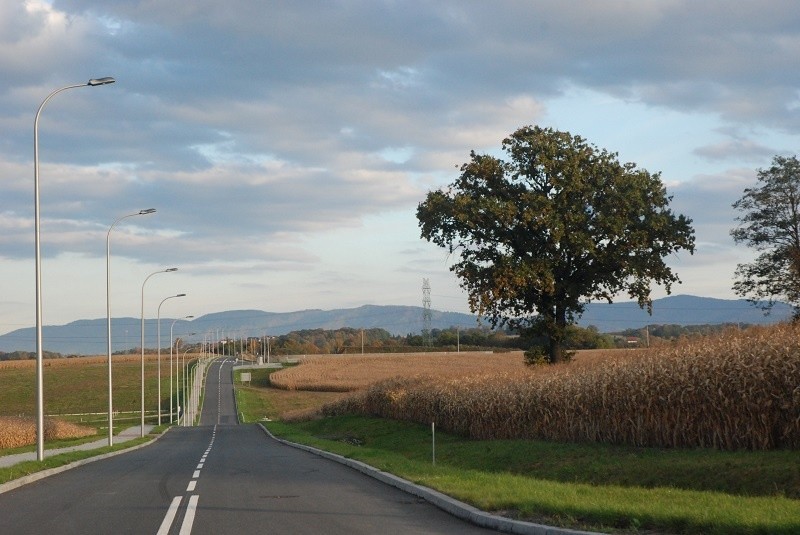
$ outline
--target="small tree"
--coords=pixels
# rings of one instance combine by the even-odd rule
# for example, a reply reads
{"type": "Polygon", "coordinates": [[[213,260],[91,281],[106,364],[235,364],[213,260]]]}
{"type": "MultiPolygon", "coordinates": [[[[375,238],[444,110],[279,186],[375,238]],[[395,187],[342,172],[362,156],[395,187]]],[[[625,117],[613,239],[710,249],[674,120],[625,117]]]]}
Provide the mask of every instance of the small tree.
{"type": "Polygon", "coordinates": [[[735,292],[768,313],[776,302],[784,301],[794,306],[794,320],[800,319],[800,164],[796,156],[788,157],[775,156],[771,167],[767,169],[758,169],[758,186],[745,189],[742,198],[734,203],[733,207],[743,213],[737,220],[741,224],[730,233],[736,243],[743,243],[762,253],[752,262],[737,265],[735,276],[738,280],[732,286],[735,292]]]}
{"type": "Polygon", "coordinates": [[[470,161],[462,165],[460,177],[448,188],[430,192],[418,208],[417,215],[422,237],[461,256],[451,268],[468,292],[471,311],[487,316],[495,327],[502,324],[547,335],[550,362],[560,362],[567,326],[577,320],[589,300],[608,300],[624,290],[643,307],[651,308],[651,282],[665,285],[667,292],[678,279],[662,258],[681,249],[694,250],[694,234],[688,218],[674,215],[668,208],[670,199],[658,175],[618,162],[617,155],[600,150],[569,133],[529,126],[518,130],[501,144],[509,160],[470,152],[470,161]]]}

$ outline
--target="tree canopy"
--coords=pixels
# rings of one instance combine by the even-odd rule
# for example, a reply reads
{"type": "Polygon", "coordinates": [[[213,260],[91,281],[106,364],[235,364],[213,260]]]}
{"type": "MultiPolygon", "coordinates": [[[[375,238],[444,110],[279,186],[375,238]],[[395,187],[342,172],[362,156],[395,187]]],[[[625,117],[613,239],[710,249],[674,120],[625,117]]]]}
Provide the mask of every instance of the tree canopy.
{"type": "Polygon", "coordinates": [[[735,275],[738,280],[734,283],[733,290],[768,312],[777,301],[785,301],[793,306],[795,319],[800,318],[800,164],[796,156],[788,157],[775,156],[769,169],[760,169],[757,174],[758,186],[744,190],[743,197],[734,203],[733,207],[743,213],[737,219],[739,226],[730,232],[736,243],[743,243],[761,252],[752,263],[738,264],[735,275]]]}
{"type": "Polygon", "coordinates": [[[663,258],[682,249],[694,252],[694,233],[690,220],[669,210],[669,197],[658,175],[617,160],[617,154],[595,148],[580,137],[547,128],[528,126],[519,129],[501,143],[508,160],[471,151],[469,161],[461,166],[459,178],[447,188],[429,192],[416,211],[422,237],[459,255],[451,268],[468,292],[471,311],[489,317],[494,326],[505,324],[547,335],[551,363],[561,360],[566,327],[579,317],[589,300],[611,300],[624,290],[643,307],[651,308],[651,283],[663,285],[668,293],[678,277],[664,262],[663,258]]]}

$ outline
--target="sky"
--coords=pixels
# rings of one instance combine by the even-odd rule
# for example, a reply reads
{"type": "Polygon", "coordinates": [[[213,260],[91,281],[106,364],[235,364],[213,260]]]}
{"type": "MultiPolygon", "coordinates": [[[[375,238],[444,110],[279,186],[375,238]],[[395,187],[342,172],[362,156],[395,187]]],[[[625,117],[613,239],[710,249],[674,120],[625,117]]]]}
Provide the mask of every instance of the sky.
{"type": "MultiPolygon", "coordinates": [[[[178,317],[245,308],[276,312],[357,307],[365,304],[422,306],[422,279],[430,280],[432,309],[468,313],[467,297],[449,269],[455,261],[447,252],[421,239],[415,213],[427,192],[453,183],[471,150],[499,155],[501,140],[521,126],[536,125],[567,131],[663,178],[675,211],[693,219],[697,251],[666,258],[682,281],[671,293],[733,299],[734,268],[755,254],[729,236],[739,214],[731,207],[775,156],[796,154],[800,132],[800,15],[796,0],[729,1],[721,0],[495,1],[306,1],[0,0],[0,334],[35,324],[33,123],[38,107],[55,89],[111,75],[113,85],[74,88],[55,95],[40,113],[39,136],[43,324],[54,325],[106,316],[106,243],[110,242],[110,295],[112,316],[178,317]],[[118,218],[152,207],[155,214],[127,217],[108,230],[118,218]],[[177,272],[149,275],[174,266],[177,272]]],[[[667,295],[656,286],[652,297],[667,295]]]]}

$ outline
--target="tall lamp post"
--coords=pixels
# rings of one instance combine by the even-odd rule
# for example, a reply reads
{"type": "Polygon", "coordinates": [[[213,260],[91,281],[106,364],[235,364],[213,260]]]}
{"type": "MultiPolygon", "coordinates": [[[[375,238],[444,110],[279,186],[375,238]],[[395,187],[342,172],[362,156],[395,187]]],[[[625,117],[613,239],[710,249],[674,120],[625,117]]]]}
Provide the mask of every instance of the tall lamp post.
{"type": "Polygon", "coordinates": [[[35,228],[35,291],[36,309],[35,313],[36,319],[36,352],[37,426],[37,460],[42,461],[44,457],[44,423],[43,368],[42,317],[41,274],[40,229],[39,163],[38,146],[38,126],[41,113],[50,99],[60,92],[74,88],[96,86],[111,84],[115,82],[114,78],[109,77],[90,79],[87,83],[65,86],[50,93],[40,105],[36,113],[34,123],[34,194],[35,228]]]}
{"type": "Polygon", "coordinates": [[[129,214],[116,219],[111,225],[107,233],[106,248],[107,288],[106,286],[107,314],[107,339],[108,395],[108,445],[113,446],[113,414],[112,371],[112,349],[110,295],[110,238],[111,232],[117,223],[127,218],[139,215],[145,215],[155,213],[157,209],[149,208],[140,211],[136,213],[129,214]]]}
{"type": "Polygon", "coordinates": [[[181,370],[182,374],[183,398],[183,426],[187,426],[186,422],[188,417],[188,398],[187,394],[188,382],[188,372],[186,368],[186,355],[190,349],[188,347],[183,354],[181,370]]]}
{"type": "MultiPolygon", "coordinates": [[[[173,328],[176,322],[180,320],[188,320],[194,318],[194,315],[189,315],[182,318],[178,318],[173,321],[170,328],[170,398],[170,423],[174,422],[173,417],[173,365],[172,367],[173,359],[173,346],[175,345],[173,337],[173,328]]],[[[177,390],[177,354],[176,357],[176,365],[175,370],[176,380],[176,392],[177,390]]]]}
{"type": "Polygon", "coordinates": [[[160,333],[160,309],[162,304],[169,299],[183,297],[187,295],[184,292],[176,295],[165,297],[160,303],[158,307],[157,320],[158,357],[157,358],[158,377],[157,384],[158,412],[158,425],[161,426],[161,416],[162,412],[161,399],[161,347],[160,343],[161,338],[160,333]]]}
{"type": "MultiPolygon", "coordinates": [[[[189,415],[189,407],[188,407],[190,399],[187,391],[190,383],[188,370],[186,364],[186,356],[191,347],[187,347],[183,354],[182,364],[183,386],[183,401],[184,405],[183,414],[183,426],[187,426],[187,418],[189,415]]],[[[191,332],[190,336],[196,334],[191,332]]],[[[176,362],[178,359],[178,355],[176,355],[176,362]]]]}
{"type": "Polygon", "coordinates": [[[144,428],[145,412],[144,395],[145,391],[144,380],[144,345],[145,341],[144,326],[144,289],[147,281],[153,276],[160,273],[174,272],[178,270],[178,268],[174,267],[157,271],[152,273],[146,277],[142,285],[141,298],[141,432],[140,436],[144,438],[144,428]]]}

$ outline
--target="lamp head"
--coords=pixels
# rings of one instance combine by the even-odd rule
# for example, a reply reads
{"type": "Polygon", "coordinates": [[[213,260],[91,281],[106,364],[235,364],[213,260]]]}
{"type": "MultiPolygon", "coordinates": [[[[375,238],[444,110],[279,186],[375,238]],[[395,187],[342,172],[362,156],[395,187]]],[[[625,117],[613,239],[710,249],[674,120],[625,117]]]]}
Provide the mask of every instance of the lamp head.
{"type": "Polygon", "coordinates": [[[106,85],[115,83],[115,79],[112,77],[102,77],[104,78],[90,79],[87,84],[89,86],[93,86],[106,85]]]}
{"type": "Polygon", "coordinates": [[[163,271],[168,272],[174,272],[178,270],[177,266],[172,268],[169,268],[163,271]]]}
{"type": "Polygon", "coordinates": [[[141,215],[151,214],[156,212],[156,209],[154,208],[147,208],[149,209],[144,209],[139,211],[138,214],[141,215]]]}
{"type": "Polygon", "coordinates": [[[184,293],[180,293],[175,296],[176,297],[183,297],[187,295],[184,293]]]}
{"type": "Polygon", "coordinates": [[[185,316],[185,319],[191,319],[195,317],[192,315],[188,315],[190,316],[185,316]]]}

